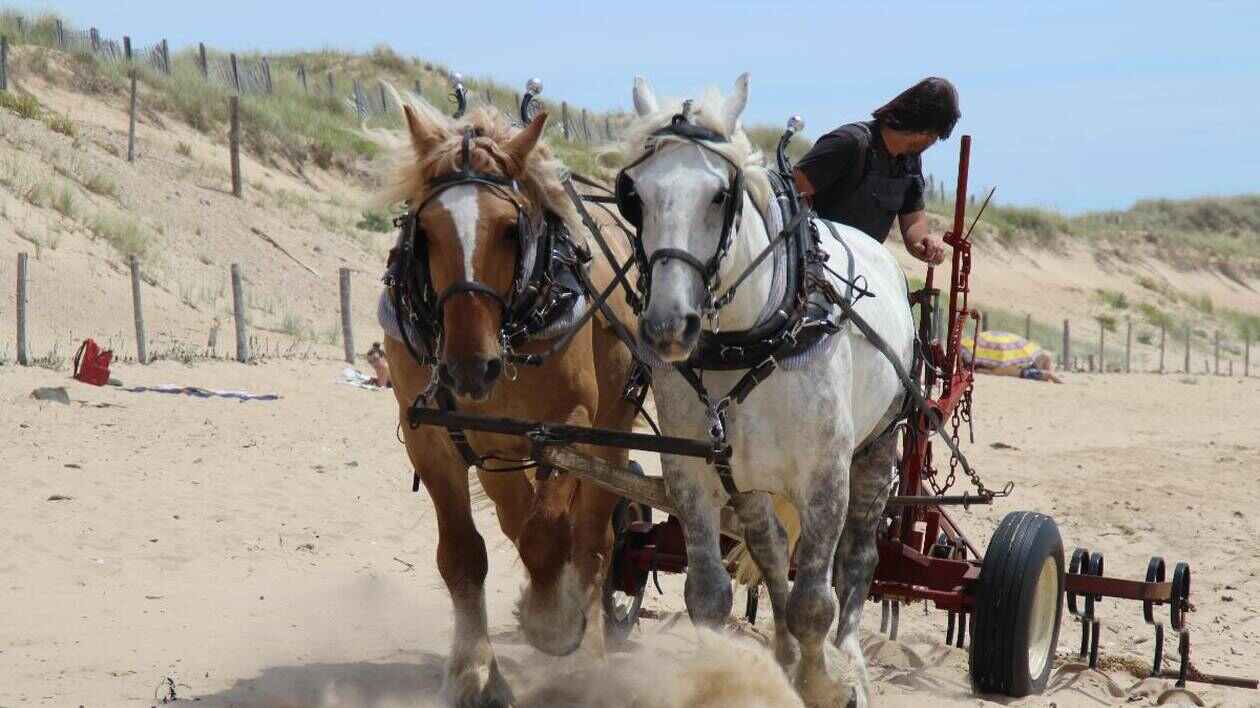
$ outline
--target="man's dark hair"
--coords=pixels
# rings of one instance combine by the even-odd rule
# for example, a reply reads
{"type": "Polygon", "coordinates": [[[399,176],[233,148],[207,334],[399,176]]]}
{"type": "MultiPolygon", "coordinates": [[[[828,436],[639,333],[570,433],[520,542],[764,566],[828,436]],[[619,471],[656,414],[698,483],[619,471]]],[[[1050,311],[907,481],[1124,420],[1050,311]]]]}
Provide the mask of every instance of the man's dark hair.
{"type": "Polygon", "coordinates": [[[957,90],[946,78],[928,77],[908,88],[872,114],[875,119],[893,129],[911,132],[924,132],[936,134],[942,139],[948,139],[961,115],[957,90]]]}

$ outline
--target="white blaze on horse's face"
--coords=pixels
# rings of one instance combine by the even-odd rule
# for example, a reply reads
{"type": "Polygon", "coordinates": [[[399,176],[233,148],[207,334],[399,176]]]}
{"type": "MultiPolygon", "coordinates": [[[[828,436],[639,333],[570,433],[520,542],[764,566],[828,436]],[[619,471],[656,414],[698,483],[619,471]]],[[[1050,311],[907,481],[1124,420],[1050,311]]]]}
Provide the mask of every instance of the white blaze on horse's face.
{"type": "Polygon", "coordinates": [[[438,201],[450,216],[455,228],[463,253],[464,270],[461,280],[475,280],[474,265],[474,256],[477,244],[477,226],[480,209],[478,189],[473,185],[457,185],[439,195],[438,201]]]}
{"type": "MultiPolygon", "coordinates": [[[[706,264],[717,254],[726,200],[721,196],[729,189],[730,175],[721,169],[726,164],[693,144],[680,142],[663,146],[658,153],[634,170],[632,175],[642,206],[643,221],[640,238],[648,258],[661,249],[675,249],[687,252],[706,264]]],[[[666,259],[655,262],[652,271],[648,306],[640,320],[640,336],[666,361],[685,360],[698,341],[707,291],[703,273],[681,259],[666,259]]]]}

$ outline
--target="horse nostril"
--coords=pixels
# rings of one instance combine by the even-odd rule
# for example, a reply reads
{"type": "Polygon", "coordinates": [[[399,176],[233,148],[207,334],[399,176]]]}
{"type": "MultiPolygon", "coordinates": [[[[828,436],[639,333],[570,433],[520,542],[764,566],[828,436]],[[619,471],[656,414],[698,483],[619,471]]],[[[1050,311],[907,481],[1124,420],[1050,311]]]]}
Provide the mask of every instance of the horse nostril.
{"type": "Polygon", "coordinates": [[[689,341],[698,336],[701,326],[701,317],[697,314],[686,314],[682,341],[689,341]]]}
{"type": "Polygon", "coordinates": [[[492,383],[497,380],[502,373],[503,369],[503,363],[501,358],[495,358],[487,361],[485,365],[485,379],[487,383],[492,383]]]}

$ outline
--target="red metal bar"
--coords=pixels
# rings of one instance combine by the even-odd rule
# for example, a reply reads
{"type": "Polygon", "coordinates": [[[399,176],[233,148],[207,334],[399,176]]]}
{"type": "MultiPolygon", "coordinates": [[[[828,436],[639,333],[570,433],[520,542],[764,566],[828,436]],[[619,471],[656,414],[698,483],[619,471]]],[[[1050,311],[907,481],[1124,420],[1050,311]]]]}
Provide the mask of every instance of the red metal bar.
{"type": "Polygon", "coordinates": [[[1172,596],[1172,584],[1168,582],[1150,582],[1134,581],[1108,577],[1076,574],[1065,574],[1065,591],[1084,595],[1090,594],[1113,598],[1140,601],[1168,602],[1172,596]]]}

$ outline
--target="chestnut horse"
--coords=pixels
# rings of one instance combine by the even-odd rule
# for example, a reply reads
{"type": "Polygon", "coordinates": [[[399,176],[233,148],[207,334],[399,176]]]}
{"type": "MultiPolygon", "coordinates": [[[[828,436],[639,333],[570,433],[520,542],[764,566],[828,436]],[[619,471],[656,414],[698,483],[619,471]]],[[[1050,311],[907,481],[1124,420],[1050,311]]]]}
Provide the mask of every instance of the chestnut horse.
{"type": "MultiPolygon", "coordinates": [[[[499,669],[488,635],[485,588],[488,565],[486,545],[474,522],[469,467],[444,428],[408,426],[407,411],[435,376],[453,395],[460,412],[630,431],[635,410],[621,395],[633,362],[630,353],[600,316],[590,318],[566,346],[545,358],[543,365],[514,368],[500,340],[504,311],[518,266],[534,257],[532,236],[548,215],[566,225],[575,242],[585,243],[583,227],[560,181],[562,167],[539,141],[547,116],[541,112],[523,129],[512,128],[500,114],[482,108],[455,122],[423,104],[403,105],[412,150],[388,197],[419,207],[416,225],[424,240],[428,260],[413,265],[427,270],[436,293],[459,291],[438,301],[442,330],[435,349],[436,367],[422,366],[399,338],[387,336],[385,349],[393,379],[407,452],[435,507],[438,525],[437,565],[454,605],[454,637],[443,686],[446,699],[458,706],[508,706],[514,695],[499,669]],[[451,186],[452,175],[470,172],[490,178],[451,186]]],[[[566,474],[495,473],[477,469],[479,484],[496,508],[500,529],[516,546],[529,579],[517,603],[520,626],[531,645],[550,655],[566,655],[583,644],[597,656],[603,655],[604,629],[600,592],[612,542],[610,516],[618,497],[566,474]]],[[[527,440],[469,431],[466,438],[478,455],[529,458],[527,440]]],[[[598,256],[589,267],[591,282],[602,291],[615,272],[598,256]]],[[[516,349],[519,354],[544,352],[562,335],[545,333],[516,349]]],[[[625,467],[627,451],[595,447],[583,451],[625,467]]]]}

